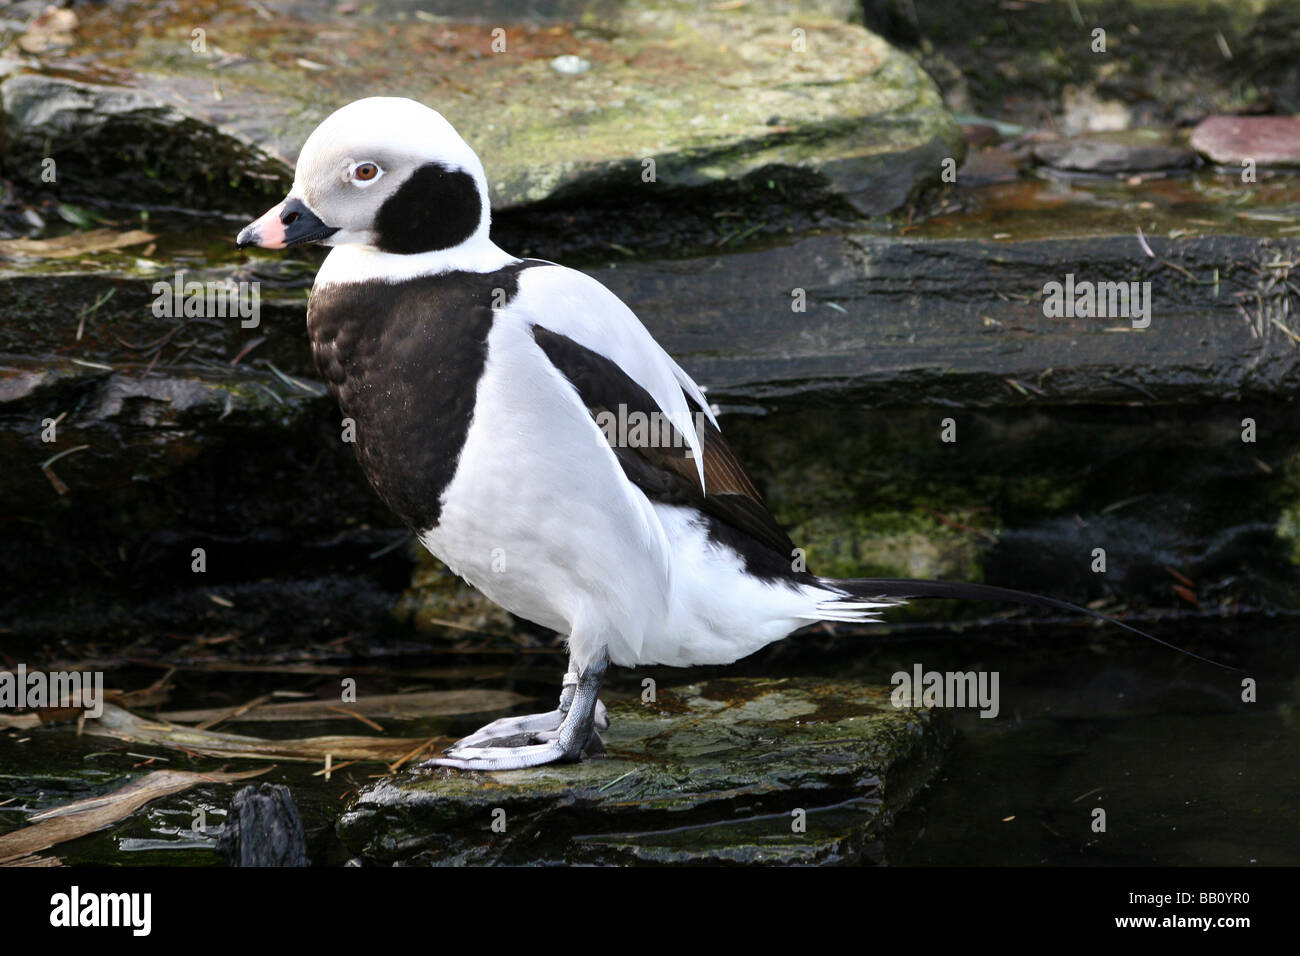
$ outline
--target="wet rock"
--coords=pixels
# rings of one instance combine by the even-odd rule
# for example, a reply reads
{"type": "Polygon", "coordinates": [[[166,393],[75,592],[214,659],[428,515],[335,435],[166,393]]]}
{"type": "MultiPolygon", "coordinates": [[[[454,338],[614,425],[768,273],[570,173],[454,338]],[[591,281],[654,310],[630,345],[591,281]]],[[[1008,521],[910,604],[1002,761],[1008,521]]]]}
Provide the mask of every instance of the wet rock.
{"type": "Polygon", "coordinates": [[[1185,168],[1194,164],[1196,157],[1192,150],[1168,143],[1168,134],[1153,130],[1130,130],[1122,133],[1103,133],[1053,142],[1039,143],[1034,148],[1035,159],[1041,164],[1064,171],[1103,174],[1156,171],[1185,168]]]}
{"type": "MultiPolygon", "coordinates": [[[[1215,401],[1232,396],[1290,396],[1300,380],[1300,354],[1292,345],[1294,307],[1283,311],[1288,286],[1258,276],[1287,268],[1296,240],[1220,235],[1145,238],[1157,257],[1148,258],[1134,235],[1005,240],[904,238],[858,234],[800,237],[784,245],[683,259],[647,259],[585,269],[615,291],[719,402],[773,408],[831,397],[872,406],[1053,404],[1062,402],[1215,401]],[[1082,281],[1151,281],[1151,325],[1140,330],[1126,316],[1050,317],[1044,312],[1044,285],[1072,273],[1082,281]],[[1266,285],[1268,310],[1277,309],[1277,323],[1250,299],[1266,285]],[[1007,377],[1036,385],[1022,392],[1006,383],[1007,377]],[[793,290],[804,290],[804,309],[796,310],[793,290]]],[[[302,335],[309,270],[263,284],[260,325],[246,330],[238,318],[183,320],[152,315],[153,279],[104,268],[113,258],[101,255],[99,263],[60,264],[58,271],[0,273],[0,354],[14,357],[11,389],[27,389],[41,364],[85,376],[105,371],[76,363],[92,362],[140,379],[131,389],[149,390],[149,376],[187,377],[196,366],[200,380],[246,381],[232,396],[233,408],[278,409],[267,428],[303,400],[328,410],[302,335]],[[171,335],[154,370],[148,369],[154,349],[130,349],[171,335]],[[111,291],[114,295],[85,320],[82,339],[75,339],[80,313],[111,291]],[[233,369],[229,363],[256,340],[263,340],[233,369]]],[[[192,272],[195,280],[236,278],[238,269],[192,272]]],[[[112,410],[112,388],[97,393],[86,408],[112,410]]],[[[224,411],[225,393],[211,393],[216,416],[224,411]]],[[[272,261],[259,258],[251,267],[258,272],[272,261]]],[[[169,270],[153,274],[171,282],[169,270]]]]}
{"type": "Polygon", "coordinates": [[[976,239],[897,239],[861,235],[810,237],[782,247],[680,261],[654,261],[589,271],[630,303],[671,354],[709,388],[712,399],[747,407],[853,402],[876,407],[1079,403],[1122,404],[1134,401],[1213,401],[1245,396],[1290,396],[1300,389],[1300,351],[1293,345],[1300,323],[1280,317],[1286,292],[1269,283],[1268,306],[1238,310],[1236,292],[1252,295],[1261,288],[1259,275],[1288,268],[1295,242],[1241,236],[1147,237],[1157,258],[1147,258],[1134,235],[1011,241],[976,239]],[[1064,281],[1069,273],[1083,282],[1150,282],[1150,327],[1135,330],[1132,316],[1050,317],[1044,307],[1045,284],[1064,281]],[[797,288],[806,293],[805,312],[791,308],[797,288]],[[690,297],[689,317],[680,307],[690,297]]]}
{"type": "Polygon", "coordinates": [[[385,552],[394,535],[373,503],[339,434],[337,410],[318,385],[248,358],[233,368],[229,361],[251,337],[235,320],[229,341],[222,338],[223,324],[156,319],[145,309],[137,311],[131,283],[109,276],[70,277],[60,298],[57,279],[9,284],[11,308],[32,304],[26,317],[4,321],[5,341],[28,342],[31,352],[0,354],[0,456],[10,463],[0,480],[9,509],[0,538],[0,566],[11,584],[0,599],[0,617],[10,632],[41,640],[57,635],[115,635],[145,627],[246,631],[295,629],[304,637],[327,627],[381,627],[392,599],[377,597],[375,576],[405,558],[385,552]],[[105,287],[118,293],[86,322],[82,343],[74,339],[79,315],[69,304],[98,302],[105,287]],[[42,582],[58,581],[64,600],[42,596],[42,582]],[[115,335],[134,344],[155,346],[132,351],[113,340],[115,335]],[[51,280],[49,297],[35,291],[51,280]],[[388,557],[369,561],[366,555],[383,551],[388,557]]]}
{"type": "Polygon", "coordinates": [[[211,85],[184,78],[139,75],[133,87],[84,82],[64,76],[17,72],[0,83],[0,104],[6,129],[4,171],[7,176],[32,188],[92,201],[134,206],[180,206],[202,210],[238,209],[283,195],[293,178],[287,165],[272,156],[257,140],[260,120],[241,112],[237,123],[228,108],[196,109],[192,103],[211,99],[211,85]],[[40,179],[53,159],[53,184],[40,179]]]}
{"type": "Polygon", "coordinates": [[[481,775],[446,770],[418,771],[365,787],[336,828],[348,852],[371,864],[455,865],[460,864],[844,864],[883,860],[876,838],[937,772],[950,732],[946,712],[893,708],[890,689],[811,678],[725,679],[659,691],[655,704],[624,700],[611,705],[606,757],[579,763],[481,775]]]}
{"type": "Polygon", "coordinates": [[[1300,168],[1300,117],[1278,116],[1213,116],[1205,119],[1195,129],[1191,138],[1191,145],[1210,160],[1221,165],[1239,167],[1248,160],[1261,167],[1277,167],[1300,168]]]}
{"type": "MultiPolygon", "coordinates": [[[[122,371],[69,364],[34,367],[8,363],[0,369],[1,441],[15,450],[35,439],[48,456],[83,445],[80,457],[64,459],[63,472],[76,475],[81,494],[100,492],[133,480],[166,481],[196,457],[205,444],[217,441],[216,432],[227,428],[231,434],[248,428],[280,432],[302,427],[315,398],[302,392],[292,393],[268,375],[223,375],[188,369],[181,374],[156,374],[146,377],[122,371]],[[51,442],[38,442],[45,420],[59,420],[51,442]],[[195,433],[210,429],[203,441],[195,433]]],[[[6,481],[6,492],[27,500],[34,513],[43,510],[37,500],[49,488],[40,468],[13,470],[6,481]]]]}
{"type": "MultiPolygon", "coordinates": [[[[868,27],[900,42],[914,41],[921,63],[939,79],[956,66],[964,82],[959,88],[973,111],[1036,127],[1048,114],[1067,132],[1126,128],[1132,125],[1171,126],[1195,122],[1208,114],[1251,111],[1300,112],[1300,76],[1294,68],[1294,53],[1300,33],[1300,8],[1286,0],[1201,0],[1173,5],[1163,0],[1092,0],[1088,3],[1008,3],[1003,0],[949,0],[942,4],[905,3],[894,0],[869,0],[865,5],[868,27]],[[1094,49],[1097,28],[1104,30],[1105,52],[1094,49]],[[882,8],[897,12],[882,16],[882,8]]],[[[956,99],[947,99],[953,109],[967,109],[956,99]]],[[[941,80],[946,97],[953,87],[941,80]]]]}
{"type": "Polygon", "coordinates": [[[600,31],[580,29],[574,23],[506,25],[491,33],[497,23],[412,21],[402,3],[378,4],[372,16],[358,19],[284,14],[267,20],[221,6],[204,12],[205,38],[179,39],[172,22],[132,3],[87,12],[68,58],[52,54],[7,76],[0,91],[7,126],[6,174],[36,190],[46,149],[77,174],[56,181],[54,189],[135,206],[150,203],[250,212],[260,208],[262,194],[282,188],[302,139],[334,107],[374,92],[377,75],[388,95],[408,95],[443,111],[485,160],[496,208],[510,208],[595,191],[709,186],[774,166],[812,171],[863,214],[888,213],[937,177],[941,159],[962,156],[962,138],[931,80],[911,59],[874,35],[808,5],[799,12],[683,10],[668,3],[600,8],[600,31]],[[334,55],[332,44],[346,30],[348,56],[334,55]],[[586,64],[581,71],[558,72],[555,63],[586,64]],[[87,53],[95,54],[95,70],[84,67],[87,53]]]}

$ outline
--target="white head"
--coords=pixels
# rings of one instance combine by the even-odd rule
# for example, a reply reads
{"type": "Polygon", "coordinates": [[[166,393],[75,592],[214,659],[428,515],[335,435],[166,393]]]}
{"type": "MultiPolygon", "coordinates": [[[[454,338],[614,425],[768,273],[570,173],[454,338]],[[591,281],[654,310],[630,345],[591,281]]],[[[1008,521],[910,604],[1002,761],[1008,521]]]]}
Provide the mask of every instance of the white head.
{"type": "Polygon", "coordinates": [[[312,132],[299,155],[293,186],[285,200],[239,232],[237,244],[281,248],[312,241],[332,246],[357,246],[369,251],[408,257],[447,250],[487,239],[491,218],[486,178],[479,158],[445,118],[434,110],[406,98],[374,97],[352,102],[333,113],[312,132]]]}

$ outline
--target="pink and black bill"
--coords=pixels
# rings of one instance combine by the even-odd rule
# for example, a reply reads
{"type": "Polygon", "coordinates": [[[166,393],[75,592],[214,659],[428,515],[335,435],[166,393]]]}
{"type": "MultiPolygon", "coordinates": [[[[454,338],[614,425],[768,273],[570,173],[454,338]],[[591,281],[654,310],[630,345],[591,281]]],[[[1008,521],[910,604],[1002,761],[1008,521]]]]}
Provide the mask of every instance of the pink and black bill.
{"type": "Polygon", "coordinates": [[[272,208],[259,218],[241,230],[236,239],[237,247],[258,246],[271,249],[280,249],[327,238],[338,231],[338,227],[327,226],[305,203],[296,198],[289,198],[272,208]]]}

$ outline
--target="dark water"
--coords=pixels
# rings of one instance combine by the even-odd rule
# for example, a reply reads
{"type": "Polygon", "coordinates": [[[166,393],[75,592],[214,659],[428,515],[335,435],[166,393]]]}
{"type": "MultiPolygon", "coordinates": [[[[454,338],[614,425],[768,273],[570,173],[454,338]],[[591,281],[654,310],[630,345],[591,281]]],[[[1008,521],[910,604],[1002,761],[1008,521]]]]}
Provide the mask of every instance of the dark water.
{"type": "MultiPolygon", "coordinates": [[[[647,673],[666,687],[717,674],[821,674],[885,685],[896,670],[997,670],[1001,713],[991,720],[966,711],[955,715],[958,733],[939,776],[896,821],[880,854],[889,865],[1298,865],[1300,859],[1300,649],[1291,620],[1258,620],[1154,628],[1160,636],[1244,668],[1245,674],[1225,672],[1143,641],[1089,626],[1009,624],[973,635],[898,632],[857,637],[801,634],[732,668],[616,672],[606,698],[635,694],[647,673]],[[1241,702],[1242,677],[1257,678],[1257,703],[1241,702]],[[1093,831],[1096,809],[1105,810],[1105,832],[1093,831]]],[[[28,811],[115,789],[147,769],[242,769],[253,762],[198,759],[144,745],[121,748],[105,738],[83,737],[65,725],[0,736],[0,833],[18,827],[28,811]]],[[[212,847],[234,787],[205,785],[152,803],[126,821],[55,850],[67,864],[219,866],[212,847]],[[198,813],[208,830],[193,828],[198,813]]],[[[557,653],[422,657],[403,652],[369,661],[387,687],[504,687],[546,700],[556,691],[563,658],[557,653]]],[[[315,765],[280,763],[262,779],[291,785],[305,822],[314,863],[344,863],[331,826],[349,794],[384,771],[378,764],[353,765],[324,780],[315,765]]],[[[276,689],[309,689],[328,677],[181,671],[169,707],[224,705],[276,689]]],[[[318,723],[222,725],[222,730],[278,737],[370,732],[356,724],[318,723]]],[[[475,729],[482,715],[384,723],[385,733],[416,737],[475,729]]],[[[113,673],[108,683],[144,685],[158,672],[140,669],[113,673]]]]}
{"type": "Polygon", "coordinates": [[[958,719],[959,735],[944,770],[923,801],[903,816],[888,842],[890,862],[904,865],[1035,864],[1188,865],[1296,865],[1300,860],[1300,661],[1293,624],[1272,622],[1244,638],[1251,646],[1245,674],[1258,678],[1257,703],[1242,703],[1241,676],[1147,651],[1112,647],[1104,655],[1085,648],[1055,657],[1041,645],[1057,636],[1045,633],[1032,651],[990,651],[987,666],[1001,670],[1004,713],[990,721],[963,713],[958,719]],[[1096,808],[1105,810],[1105,832],[1092,831],[1096,808]]]}
{"type": "Polygon", "coordinates": [[[922,664],[925,670],[997,670],[1002,712],[990,720],[968,711],[956,712],[957,735],[940,774],[919,800],[900,815],[885,841],[884,861],[897,866],[1036,865],[1300,865],[1300,644],[1293,619],[1150,626],[1155,635],[1243,669],[1243,674],[1221,670],[1109,629],[1064,625],[975,637],[904,634],[863,638],[857,647],[837,641],[822,665],[808,638],[795,638],[789,666],[887,683],[892,673],[922,664]],[[1257,703],[1242,702],[1242,679],[1257,681],[1257,703]],[[1104,810],[1105,832],[1093,831],[1097,808],[1104,810]]]}

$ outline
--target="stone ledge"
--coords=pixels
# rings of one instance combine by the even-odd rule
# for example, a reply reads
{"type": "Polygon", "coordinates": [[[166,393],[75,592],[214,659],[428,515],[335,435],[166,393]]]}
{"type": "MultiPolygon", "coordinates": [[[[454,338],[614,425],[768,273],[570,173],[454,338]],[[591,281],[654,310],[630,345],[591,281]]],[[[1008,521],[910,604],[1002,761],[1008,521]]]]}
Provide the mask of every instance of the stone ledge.
{"type": "Polygon", "coordinates": [[[436,769],[385,779],[363,790],[339,823],[338,832],[349,852],[369,864],[847,864],[881,859],[873,842],[936,772],[951,731],[945,712],[893,708],[889,688],[810,678],[723,679],[658,691],[656,704],[644,705],[637,699],[611,704],[606,758],[518,771],[482,774],[436,769]],[[806,833],[792,832],[792,810],[806,810],[806,833]],[[504,811],[505,831],[495,833],[490,825],[497,810],[504,811]]]}

